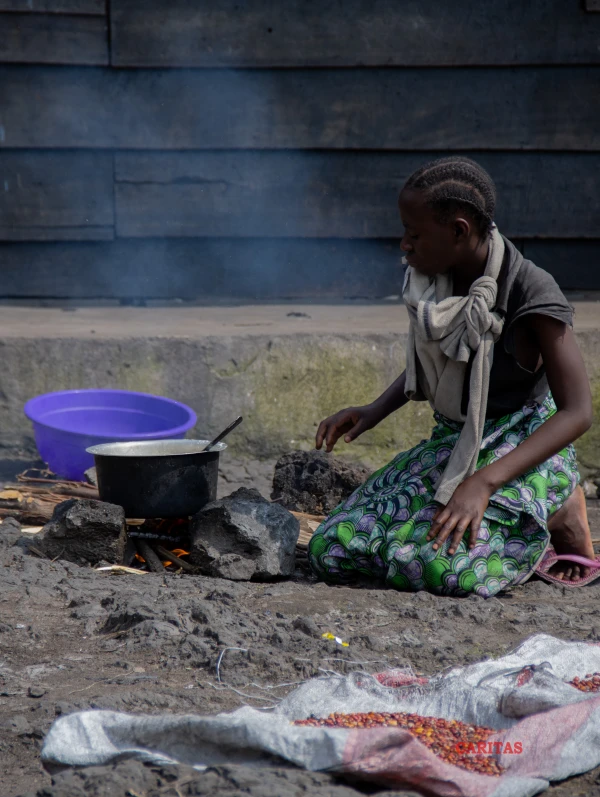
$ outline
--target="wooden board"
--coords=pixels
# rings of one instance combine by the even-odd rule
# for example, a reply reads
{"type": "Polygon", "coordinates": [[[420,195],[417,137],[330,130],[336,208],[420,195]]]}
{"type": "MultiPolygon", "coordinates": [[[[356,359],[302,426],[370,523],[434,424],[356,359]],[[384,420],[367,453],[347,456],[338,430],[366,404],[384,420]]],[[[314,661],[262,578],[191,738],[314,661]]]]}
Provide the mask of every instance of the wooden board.
{"type": "Polygon", "coordinates": [[[112,234],[113,221],[113,157],[103,153],[51,153],[29,152],[0,152],[0,240],[21,240],[25,237],[30,240],[103,239],[112,234]]]}
{"type": "MultiPolygon", "coordinates": [[[[138,298],[161,300],[180,299],[212,302],[217,299],[249,300],[314,299],[325,300],[381,298],[400,295],[402,274],[397,241],[261,239],[167,239],[160,241],[115,241],[108,243],[0,243],[0,261],[2,265],[1,298],[129,299],[138,298]]],[[[600,290],[600,240],[585,241],[533,240],[524,242],[513,240],[533,262],[549,271],[564,290],[600,290]]]]}
{"type": "Polygon", "coordinates": [[[26,242],[47,241],[108,241],[114,239],[114,228],[110,226],[98,226],[94,225],[49,227],[35,226],[18,226],[0,224],[0,241],[26,242]]]}
{"type": "MultiPolygon", "coordinates": [[[[58,243],[46,244],[0,243],[0,259],[3,279],[0,285],[0,298],[11,298],[125,299],[129,298],[206,300],[223,299],[267,300],[316,298],[327,300],[354,298],[377,298],[399,294],[401,273],[398,263],[397,243],[383,241],[261,240],[174,239],[162,241],[115,241],[111,243],[58,243]]],[[[554,275],[563,290],[600,290],[600,241],[531,240],[522,245],[525,255],[554,275]]]]}
{"type": "Polygon", "coordinates": [[[0,490],[0,518],[7,517],[14,517],[22,523],[31,524],[35,526],[39,523],[45,523],[50,520],[57,505],[72,498],[83,498],[98,499],[98,490],[82,483],[72,482],[58,482],[43,484],[43,480],[35,480],[32,484],[28,479],[13,485],[6,485],[4,489],[0,490]]]}
{"type": "Polygon", "coordinates": [[[106,16],[106,8],[108,0],[0,0],[0,12],[48,13],[57,14],[68,14],[89,15],[106,16]]]}
{"type": "Polygon", "coordinates": [[[347,298],[375,298],[400,294],[402,275],[398,243],[387,241],[303,240],[291,239],[167,239],[129,241],[119,240],[109,243],[0,244],[0,262],[2,266],[0,296],[16,298],[36,297],[82,299],[98,298],[113,299],[131,298],[205,300],[224,299],[247,300],[268,300],[318,297],[324,300],[347,298]]]}
{"type": "Polygon", "coordinates": [[[301,549],[307,549],[309,543],[314,533],[321,523],[325,520],[326,516],[322,515],[314,515],[301,512],[291,511],[291,513],[299,521],[300,527],[299,537],[297,543],[297,547],[301,549]]]}
{"type": "Polygon", "coordinates": [[[578,67],[523,68],[518,70],[483,69],[245,70],[122,70],[0,67],[0,121],[4,129],[4,147],[160,149],[164,150],[235,149],[335,149],[414,150],[493,149],[600,150],[600,104],[590,100],[600,96],[600,69],[578,67]]]}
{"type": "Polygon", "coordinates": [[[525,241],[523,245],[523,252],[525,256],[539,266],[550,272],[564,290],[579,290],[600,291],[600,239],[587,241],[535,240],[525,241]]]}
{"type": "MultiPolygon", "coordinates": [[[[115,157],[115,192],[117,233],[122,237],[284,237],[398,238],[403,233],[397,209],[397,195],[405,181],[430,155],[394,153],[343,153],[215,152],[175,154],[154,153],[146,154],[118,153],[115,157]]],[[[597,176],[600,165],[600,154],[526,153],[480,153],[477,158],[497,182],[499,202],[496,220],[504,234],[516,237],[588,238],[598,235],[599,184],[597,176]]]]}
{"type": "Polygon", "coordinates": [[[437,0],[372,0],[368,3],[358,0],[288,0],[279,3],[268,0],[241,3],[237,0],[206,0],[200,4],[184,0],[111,0],[111,33],[113,65],[122,66],[262,67],[319,66],[420,66],[447,65],[600,63],[600,19],[588,16],[578,0],[541,0],[529,3],[518,0],[494,0],[493,4],[472,0],[446,4],[437,0]]]}
{"type": "MultiPolygon", "coordinates": [[[[387,241],[216,239],[169,239],[161,241],[116,241],[107,243],[0,244],[3,280],[0,284],[0,296],[16,298],[123,299],[129,298],[206,300],[223,299],[247,300],[380,298],[399,294],[401,289],[401,271],[397,242],[387,241]]],[[[513,239],[528,259],[552,273],[563,290],[600,290],[600,240],[528,240],[524,242],[513,239]]]]}
{"type": "Polygon", "coordinates": [[[53,14],[16,14],[0,14],[0,62],[19,63],[103,65],[108,64],[108,32],[107,23],[104,17],[86,16],[65,16],[53,14]]]}

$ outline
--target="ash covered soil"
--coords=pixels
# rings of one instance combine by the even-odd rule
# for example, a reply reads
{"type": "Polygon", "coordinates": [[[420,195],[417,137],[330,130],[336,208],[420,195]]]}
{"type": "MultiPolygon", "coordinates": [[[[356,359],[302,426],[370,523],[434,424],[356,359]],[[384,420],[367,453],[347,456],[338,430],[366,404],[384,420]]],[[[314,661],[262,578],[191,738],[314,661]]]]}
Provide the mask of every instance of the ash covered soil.
{"type": "MultiPolygon", "coordinates": [[[[68,563],[37,558],[4,540],[0,547],[0,797],[170,797],[190,795],[225,795],[345,797],[367,793],[363,786],[281,765],[260,771],[239,765],[219,766],[200,773],[186,767],[149,766],[133,761],[48,775],[40,765],[39,754],[44,736],[55,717],[80,709],[95,708],[144,713],[213,713],[234,709],[243,704],[267,707],[304,679],[331,672],[344,673],[357,669],[373,672],[409,664],[416,672],[431,675],[445,668],[503,654],[534,633],[547,632],[568,640],[600,640],[600,583],[574,591],[535,580],[497,598],[442,599],[425,593],[408,594],[385,589],[329,587],[313,579],[300,559],[293,578],[271,584],[245,583],[185,575],[108,575],[68,563]],[[351,643],[346,649],[320,637],[327,630],[351,643]]],[[[600,794],[599,769],[549,788],[547,793],[556,797],[600,794]]],[[[592,528],[599,528],[600,501],[588,502],[592,528]]]]}

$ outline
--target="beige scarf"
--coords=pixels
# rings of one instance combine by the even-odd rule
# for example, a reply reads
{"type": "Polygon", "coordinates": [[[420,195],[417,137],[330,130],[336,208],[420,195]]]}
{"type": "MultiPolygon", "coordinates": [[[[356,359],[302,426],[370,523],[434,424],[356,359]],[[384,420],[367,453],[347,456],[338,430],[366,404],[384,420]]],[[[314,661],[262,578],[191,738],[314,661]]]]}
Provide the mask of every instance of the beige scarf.
{"type": "Polygon", "coordinates": [[[408,398],[415,400],[427,399],[435,410],[455,421],[465,423],[441,479],[436,485],[435,500],[446,505],[457,487],[475,471],[484,427],[494,343],[500,337],[504,319],[494,312],[497,294],[497,280],[502,264],[505,246],[502,237],[494,224],[490,240],[488,257],[484,275],[473,282],[467,297],[452,296],[452,276],[439,275],[432,279],[408,266],[402,296],[410,316],[405,392],[408,398]],[[463,415],[461,407],[464,380],[471,352],[475,352],[470,378],[467,416],[463,415]]]}

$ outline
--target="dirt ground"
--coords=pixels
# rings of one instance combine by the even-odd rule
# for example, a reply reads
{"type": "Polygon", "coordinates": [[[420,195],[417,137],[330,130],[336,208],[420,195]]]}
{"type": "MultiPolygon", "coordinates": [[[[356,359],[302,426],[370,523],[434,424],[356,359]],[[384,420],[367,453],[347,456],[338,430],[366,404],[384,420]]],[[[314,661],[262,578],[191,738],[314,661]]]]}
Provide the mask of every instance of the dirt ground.
{"type": "MultiPolygon", "coordinates": [[[[212,713],[238,708],[241,704],[268,707],[301,680],[328,672],[344,673],[356,668],[371,672],[408,664],[418,673],[431,674],[447,667],[505,653],[532,634],[544,631],[569,640],[600,640],[600,583],[572,591],[536,580],[494,599],[455,599],[369,588],[329,587],[314,580],[301,560],[292,579],[270,584],[242,583],[185,575],[107,575],[66,563],[37,558],[0,542],[0,797],[181,797],[193,795],[272,797],[303,795],[341,797],[378,792],[319,773],[309,773],[282,765],[265,771],[242,766],[218,766],[201,773],[186,767],[147,766],[127,760],[112,766],[63,771],[51,777],[40,765],[39,752],[45,734],[56,717],[78,709],[98,708],[145,713],[212,713]],[[346,649],[320,637],[329,630],[351,643],[346,649]],[[217,679],[217,659],[224,648],[243,648],[223,654],[217,679]]],[[[549,788],[551,796],[600,795],[600,768],[549,788]]],[[[588,501],[592,529],[600,529],[600,501],[588,501]]]]}

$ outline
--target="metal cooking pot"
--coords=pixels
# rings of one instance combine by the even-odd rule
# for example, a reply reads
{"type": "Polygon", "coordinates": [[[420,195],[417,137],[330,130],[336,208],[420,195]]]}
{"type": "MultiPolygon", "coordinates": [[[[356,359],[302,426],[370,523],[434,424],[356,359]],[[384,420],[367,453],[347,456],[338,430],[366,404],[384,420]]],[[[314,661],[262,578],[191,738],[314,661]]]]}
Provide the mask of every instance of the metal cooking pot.
{"type": "Polygon", "coordinates": [[[109,443],[92,446],[86,450],[94,455],[100,500],[122,506],[127,518],[154,518],[183,517],[193,515],[211,501],[216,500],[219,458],[220,452],[227,448],[225,443],[219,443],[209,452],[202,451],[210,441],[181,439],[137,442],[109,443]]]}

